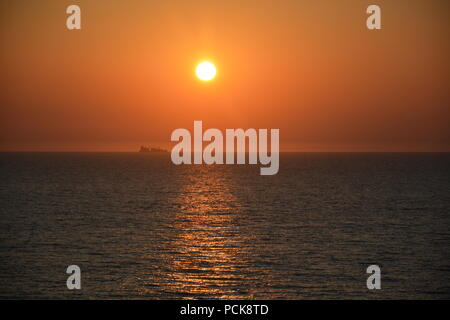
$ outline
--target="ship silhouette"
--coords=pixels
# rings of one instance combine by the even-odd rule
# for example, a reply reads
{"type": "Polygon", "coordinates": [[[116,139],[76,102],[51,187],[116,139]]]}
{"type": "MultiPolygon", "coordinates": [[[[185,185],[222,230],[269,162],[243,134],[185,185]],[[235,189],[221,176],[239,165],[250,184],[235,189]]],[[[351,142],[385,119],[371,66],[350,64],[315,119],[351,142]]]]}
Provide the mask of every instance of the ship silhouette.
{"type": "Polygon", "coordinates": [[[163,153],[168,152],[167,150],[160,148],[152,148],[145,146],[141,146],[139,152],[142,153],[163,153]]]}

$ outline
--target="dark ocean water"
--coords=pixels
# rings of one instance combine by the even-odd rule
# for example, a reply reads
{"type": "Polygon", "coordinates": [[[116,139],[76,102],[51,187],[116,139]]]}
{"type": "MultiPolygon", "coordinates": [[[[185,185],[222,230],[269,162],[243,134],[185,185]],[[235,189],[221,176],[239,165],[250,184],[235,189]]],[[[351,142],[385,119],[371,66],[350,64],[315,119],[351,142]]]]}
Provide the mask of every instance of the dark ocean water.
{"type": "Polygon", "coordinates": [[[0,153],[0,298],[125,298],[152,299],[206,298],[261,299],[426,298],[450,298],[450,154],[281,154],[279,175],[259,176],[259,165],[174,166],[167,155],[120,153],[87,154],[65,153],[0,153]],[[82,274],[82,290],[69,291],[66,287],[66,267],[73,264],[80,266],[82,274]],[[382,275],[382,290],[368,290],[366,268],[372,264],[380,265],[382,275]]]}

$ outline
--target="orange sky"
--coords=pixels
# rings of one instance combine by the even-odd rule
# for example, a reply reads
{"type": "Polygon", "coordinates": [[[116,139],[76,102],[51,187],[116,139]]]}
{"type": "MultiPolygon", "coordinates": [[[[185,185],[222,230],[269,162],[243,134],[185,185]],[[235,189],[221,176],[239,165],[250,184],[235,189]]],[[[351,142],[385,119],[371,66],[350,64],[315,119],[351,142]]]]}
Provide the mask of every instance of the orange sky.
{"type": "Polygon", "coordinates": [[[2,0],[0,6],[0,93],[0,150],[42,150],[135,151],[143,142],[169,148],[171,131],[183,127],[192,130],[193,120],[202,120],[205,128],[279,128],[282,151],[450,151],[449,104],[450,51],[448,37],[450,4],[449,0],[343,1],[328,0],[304,1],[293,0],[187,1],[102,0],[90,1],[43,0],[39,1],[2,0]],[[208,84],[197,81],[194,72],[196,63],[205,59],[215,62],[218,70],[217,78],[208,84]],[[82,9],[82,31],[66,30],[66,6],[77,3],[82,9]],[[365,25],[368,4],[379,4],[382,9],[382,31],[369,31],[365,25]]]}

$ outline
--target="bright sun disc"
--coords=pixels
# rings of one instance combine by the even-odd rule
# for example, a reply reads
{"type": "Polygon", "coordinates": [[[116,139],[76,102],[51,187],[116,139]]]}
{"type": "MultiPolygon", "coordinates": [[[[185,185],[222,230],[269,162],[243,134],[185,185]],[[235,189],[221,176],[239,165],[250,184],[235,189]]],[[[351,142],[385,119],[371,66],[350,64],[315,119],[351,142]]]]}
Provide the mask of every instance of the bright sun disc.
{"type": "Polygon", "coordinates": [[[215,77],[216,73],[216,69],[214,65],[210,62],[202,62],[197,66],[196,70],[196,74],[198,78],[204,81],[209,81],[213,79],[215,77]]]}

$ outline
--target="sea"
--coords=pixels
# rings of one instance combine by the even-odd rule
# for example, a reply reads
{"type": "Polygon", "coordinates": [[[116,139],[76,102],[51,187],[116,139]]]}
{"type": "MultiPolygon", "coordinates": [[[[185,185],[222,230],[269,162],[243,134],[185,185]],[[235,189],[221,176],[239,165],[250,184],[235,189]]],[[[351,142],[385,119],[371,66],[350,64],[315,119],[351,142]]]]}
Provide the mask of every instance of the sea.
{"type": "Polygon", "coordinates": [[[332,299],[450,299],[450,153],[281,153],[279,174],[272,176],[260,176],[260,165],[173,165],[169,153],[2,153],[0,158],[0,299],[332,299]],[[81,290],[69,290],[66,284],[68,277],[67,268],[72,265],[80,266],[81,274],[81,290]],[[367,268],[372,265],[379,266],[381,289],[369,289],[367,268]]]}

